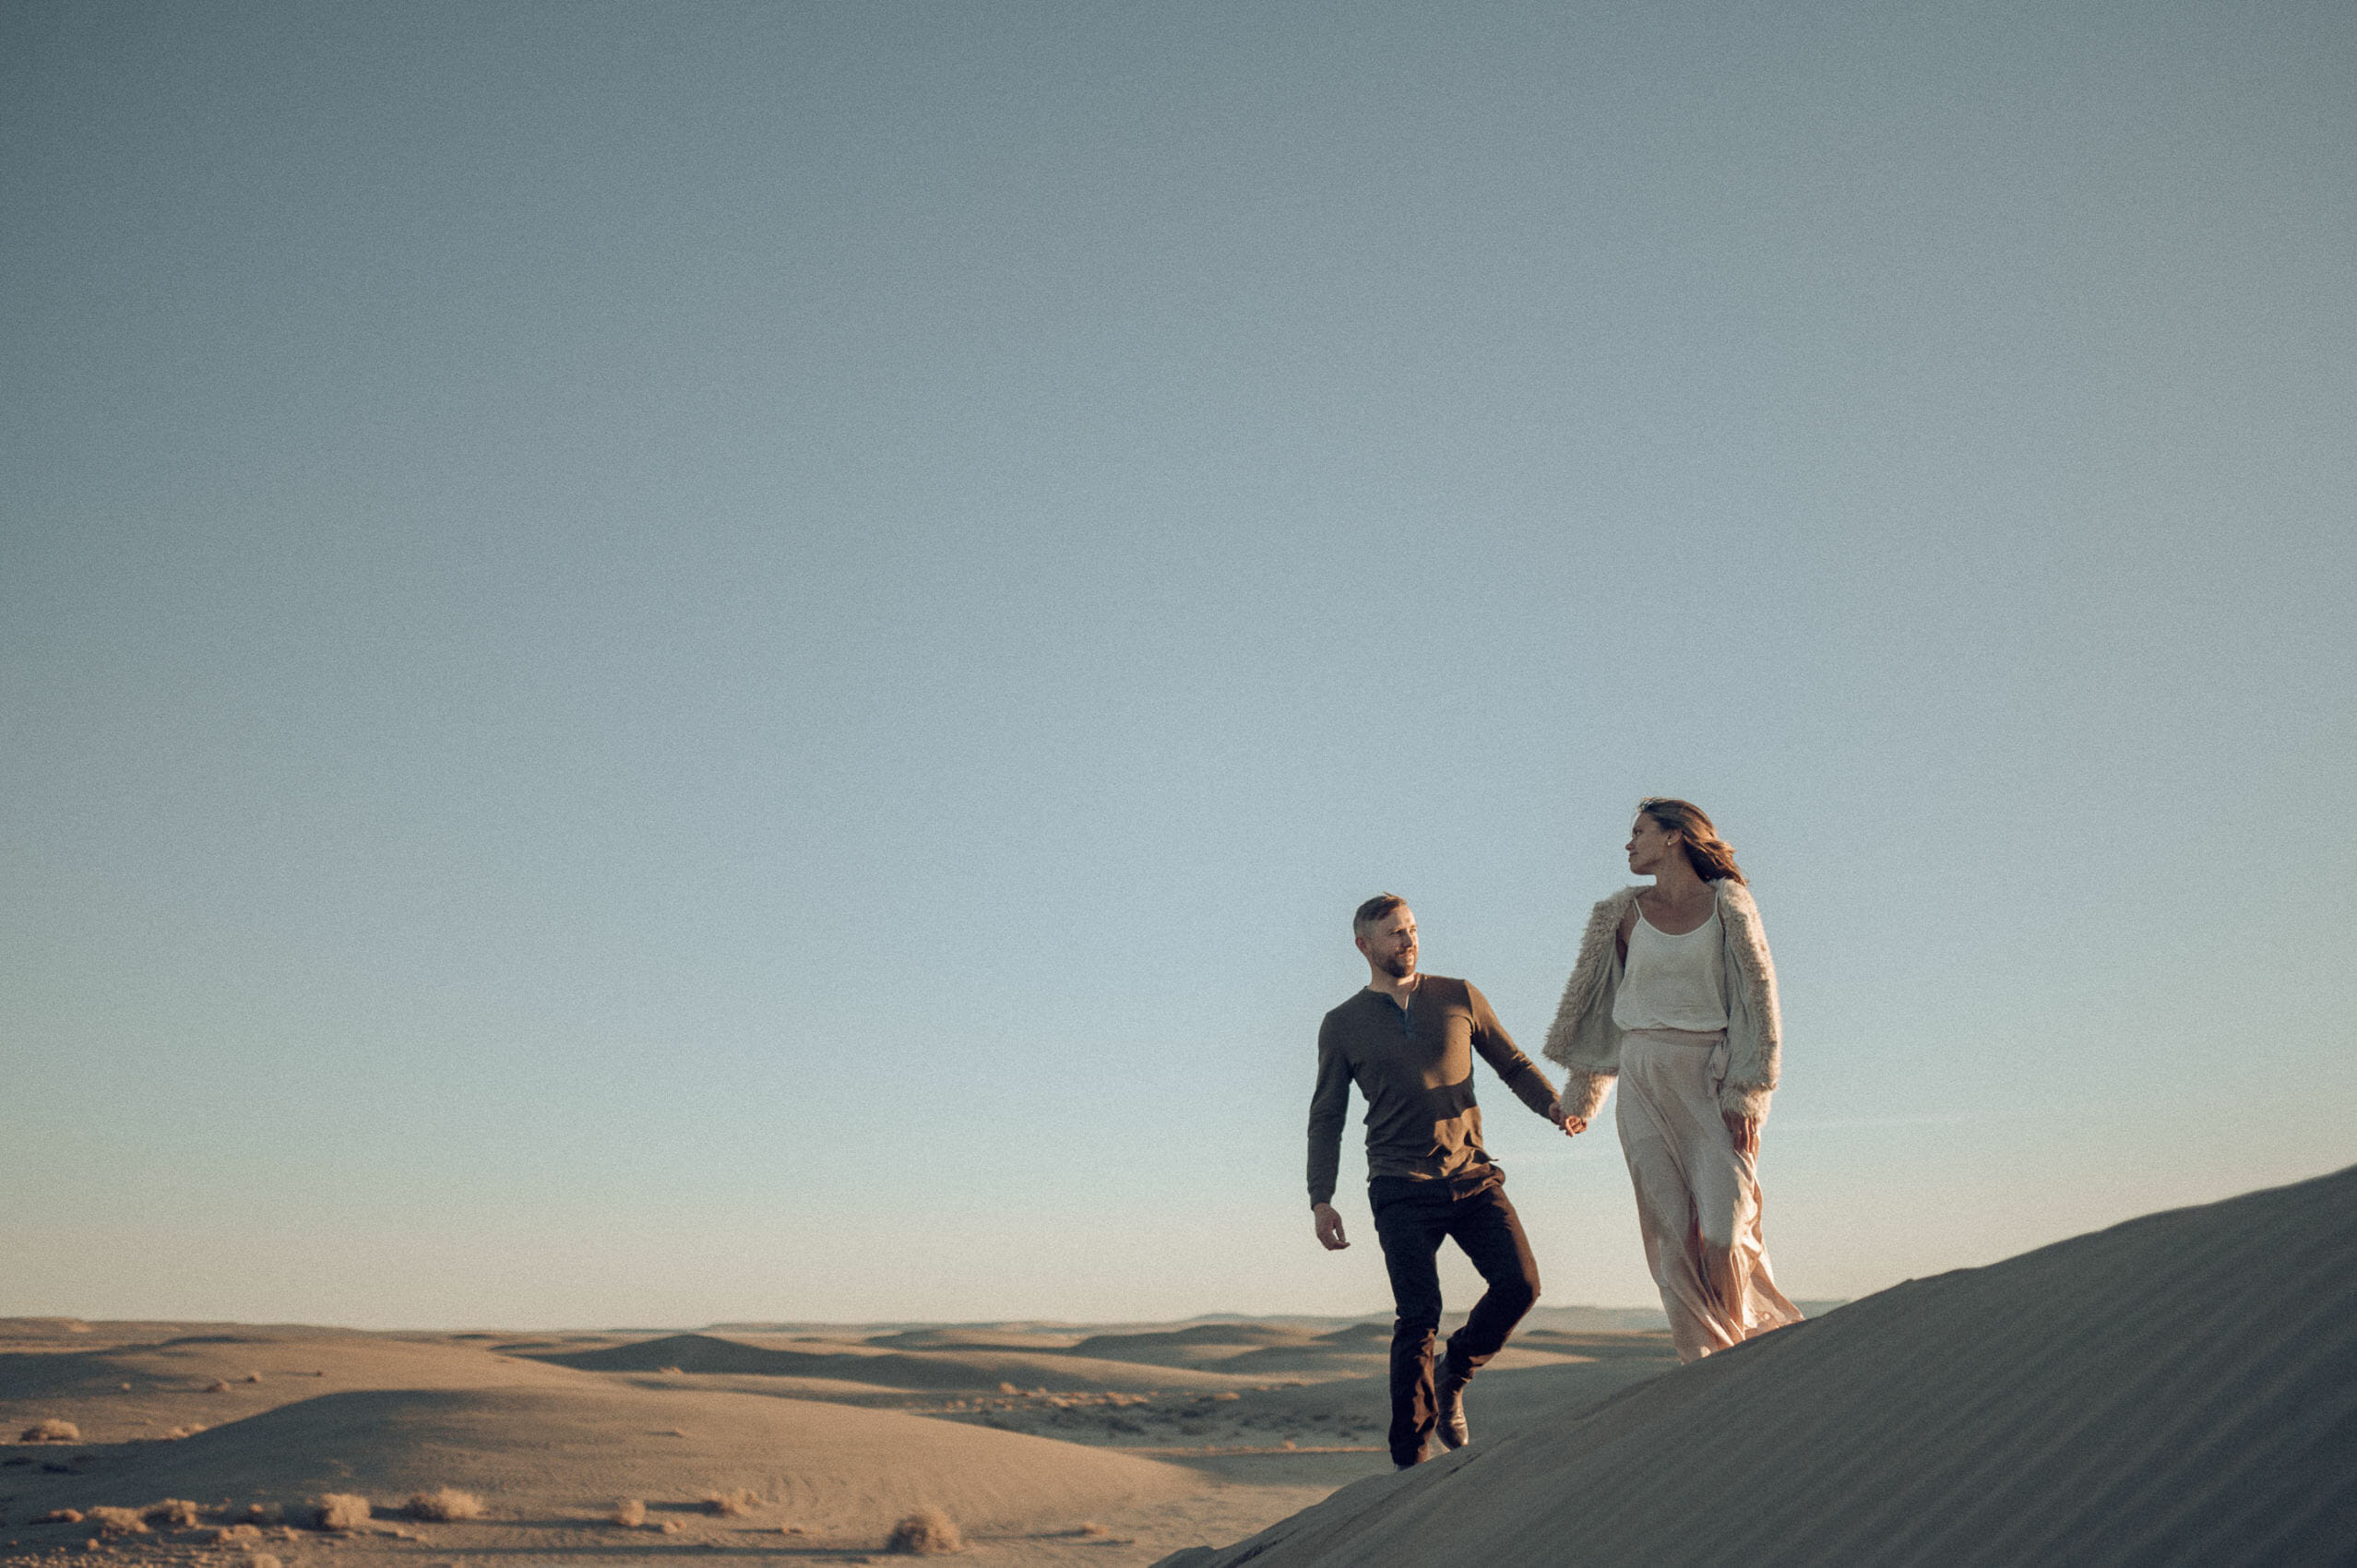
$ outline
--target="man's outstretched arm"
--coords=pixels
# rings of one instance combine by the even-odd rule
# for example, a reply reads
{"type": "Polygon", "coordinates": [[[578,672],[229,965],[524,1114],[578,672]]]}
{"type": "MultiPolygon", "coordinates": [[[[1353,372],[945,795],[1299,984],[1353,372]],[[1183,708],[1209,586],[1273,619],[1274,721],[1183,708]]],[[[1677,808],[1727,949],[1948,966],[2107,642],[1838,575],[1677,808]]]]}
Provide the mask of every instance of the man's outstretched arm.
{"type": "Polygon", "coordinates": [[[1558,1096],[1542,1072],[1516,1046],[1484,996],[1468,981],[1467,992],[1473,1017],[1472,1043],[1479,1053],[1530,1109],[1573,1134],[1585,1129],[1585,1120],[1567,1119],[1558,1096]]]}
{"type": "Polygon", "coordinates": [[[1339,1214],[1330,1204],[1338,1180],[1341,1135],[1347,1117],[1351,1074],[1343,1052],[1334,1044],[1329,1026],[1320,1027],[1317,1072],[1309,1114],[1307,1177],[1317,1240],[1329,1250],[1340,1250],[1348,1245],[1339,1214]]]}

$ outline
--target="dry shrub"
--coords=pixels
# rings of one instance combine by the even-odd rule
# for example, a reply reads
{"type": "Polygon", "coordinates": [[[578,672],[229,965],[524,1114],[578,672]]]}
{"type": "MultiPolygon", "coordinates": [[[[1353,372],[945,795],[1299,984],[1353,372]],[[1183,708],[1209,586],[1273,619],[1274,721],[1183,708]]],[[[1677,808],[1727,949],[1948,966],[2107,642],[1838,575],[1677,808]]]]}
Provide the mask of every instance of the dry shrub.
{"type": "Polygon", "coordinates": [[[437,1522],[452,1522],[483,1518],[488,1511],[482,1500],[472,1493],[446,1487],[430,1493],[411,1495],[406,1505],[406,1511],[412,1519],[437,1522]]]}
{"type": "Polygon", "coordinates": [[[35,1522],[45,1524],[54,1524],[58,1523],[76,1524],[84,1522],[84,1516],[81,1511],[70,1508],[51,1510],[35,1522]]]}
{"type": "Polygon", "coordinates": [[[661,1534],[676,1534],[682,1532],[684,1527],[684,1524],[677,1520],[665,1520],[661,1523],[658,1527],[661,1534]]]}
{"type": "Polygon", "coordinates": [[[1086,1538],[1103,1537],[1109,1533],[1105,1526],[1093,1521],[1083,1521],[1071,1532],[1077,1536],[1086,1538]]]}
{"type": "Polygon", "coordinates": [[[188,1500],[167,1498],[149,1505],[142,1515],[148,1523],[176,1528],[193,1528],[201,1522],[201,1509],[198,1503],[188,1500]]]}
{"type": "Polygon", "coordinates": [[[39,1420],[20,1432],[19,1443],[39,1443],[51,1442],[77,1443],[81,1441],[81,1435],[77,1425],[72,1421],[53,1418],[39,1420]]]}
{"type": "Polygon", "coordinates": [[[616,1526],[628,1528],[643,1527],[647,1520],[647,1506],[641,1499],[625,1498],[617,1501],[610,1515],[611,1522],[616,1526]]]}
{"type": "Polygon", "coordinates": [[[888,1552],[911,1555],[928,1555],[961,1552],[967,1548],[961,1533],[947,1515],[937,1507],[923,1507],[899,1521],[893,1527],[884,1548],[888,1552]]]}
{"type": "Polygon", "coordinates": [[[245,1568],[282,1568],[281,1561],[276,1556],[268,1553],[255,1553],[247,1562],[245,1568]]]}
{"type": "Polygon", "coordinates": [[[148,1527],[138,1510],[130,1508],[98,1506],[85,1511],[85,1521],[96,1525],[101,1537],[148,1533],[148,1527]]]}
{"type": "Polygon", "coordinates": [[[261,1532],[257,1526],[251,1524],[236,1524],[217,1527],[210,1533],[209,1543],[216,1546],[239,1544],[261,1539],[261,1532]]]}
{"type": "Polygon", "coordinates": [[[284,1516],[283,1505],[256,1502],[249,1504],[244,1512],[244,1519],[256,1525],[274,1524],[280,1522],[284,1516]]]}
{"type": "Polygon", "coordinates": [[[315,1501],[317,1528],[332,1531],[348,1531],[356,1529],[370,1519],[372,1511],[368,1499],[357,1494],[325,1493],[315,1501]]]}
{"type": "Polygon", "coordinates": [[[258,1384],[263,1381],[262,1374],[257,1372],[250,1372],[242,1381],[247,1384],[258,1384]]]}
{"type": "Polygon", "coordinates": [[[747,1489],[736,1489],[725,1491],[708,1491],[703,1494],[702,1504],[707,1513],[717,1516],[732,1518],[748,1516],[760,1504],[761,1500],[757,1494],[747,1489]]]}
{"type": "Polygon", "coordinates": [[[205,1392],[210,1394],[219,1394],[230,1392],[232,1385],[225,1380],[216,1380],[206,1387],[205,1392]]]}
{"type": "Polygon", "coordinates": [[[184,1426],[173,1427],[165,1434],[168,1439],[182,1439],[193,1436],[208,1429],[204,1423],[190,1423],[184,1426]]]}

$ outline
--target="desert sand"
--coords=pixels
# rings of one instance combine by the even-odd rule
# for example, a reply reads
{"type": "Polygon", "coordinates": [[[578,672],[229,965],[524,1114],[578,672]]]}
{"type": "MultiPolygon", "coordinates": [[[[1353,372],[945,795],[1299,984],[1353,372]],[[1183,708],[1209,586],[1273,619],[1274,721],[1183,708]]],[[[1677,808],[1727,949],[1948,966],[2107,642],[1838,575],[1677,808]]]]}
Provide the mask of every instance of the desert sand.
{"type": "Polygon", "coordinates": [[[741,1323],[696,1332],[395,1334],[283,1325],[0,1321],[0,1555],[18,1562],[282,1568],[726,1559],[794,1563],[879,1560],[897,1520],[929,1507],[956,1524],[975,1564],[1294,1568],[1647,1564],[2323,1564],[2357,1560],[2357,1169],[2299,1185],[2135,1221],[1990,1266],[1909,1283],[1680,1370],[1661,1332],[1580,1325],[1625,1320],[1595,1310],[1542,1308],[1470,1392],[1473,1445],[1396,1476],[1382,1447],[1386,1325],[1378,1322],[1239,1320],[1088,1327],[1039,1324],[865,1328],[741,1323]]]}
{"type": "Polygon", "coordinates": [[[1591,1403],[1572,1395],[1497,1431],[1476,1420],[1472,1445],[1403,1474],[1371,1478],[1234,1547],[1174,1553],[1166,1568],[1424,1568],[1428,1566],[1875,1564],[1969,1565],[2247,1564],[2280,1568],[2357,1562],[2357,1167],[2292,1186],[2139,1219],[1990,1265],[1908,1283],[1591,1403]]]}
{"type": "MultiPolygon", "coordinates": [[[[249,1563],[266,1554],[292,1568],[327,1563],[675,1560],[683,1554],[796,1562],[859,1561],[880,1553],[897,1519],[932,1506],[958,1525],[977,1564],[1147,1563],[1182,1547],[1235,1538],[1302,1510],[1350,1481],[1385,1469],[1384,1324],[1338,1322],[1222,1322],[1091,1329],[1039,1325],[863,1330],[742,1326],[695,1334],[371,1334],[313,1326],[0,1321],[0,1551],[18,1562],[249,1563]],[[481,1503],[482,1518],[415,1517],[409,1500],[449,1490],[481,1503]],[[327,1494],[366,1499],[371,1516],[321,1530],[316,1502],[327,1494]],[[98,1509],[129,1510],[144,1529],[105,1534],[98,1509]],[[73,1442],[22,1439],[43,1420],[72,1423],[73,1442]],[[645,1505],[639,1525],[612,1522],[622,1500],[645,1505]]],[[[1568,1398],[1591,1400],[1674,1364],[1662,1334],[1533,1328],[1496,1365],[1492,1418],[1505,1424],[1568,1398]]],[[[1544,1322],[1587,1321],[1559,1309],[1544,1322]]]]}

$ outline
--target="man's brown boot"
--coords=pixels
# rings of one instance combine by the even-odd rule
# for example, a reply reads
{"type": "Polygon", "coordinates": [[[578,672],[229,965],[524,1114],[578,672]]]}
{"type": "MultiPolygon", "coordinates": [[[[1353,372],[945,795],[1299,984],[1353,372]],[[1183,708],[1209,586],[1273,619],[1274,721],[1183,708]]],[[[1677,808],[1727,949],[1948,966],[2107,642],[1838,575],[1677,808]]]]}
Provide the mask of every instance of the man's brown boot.
{"type": "Polygon", "coordinates": [[[1463,1394],[1471,1375],[1470,1370],[1460,1372],[1447,1368],[1436,1387],[1436,1434],[1445,1448],[1453,1450],[1466,1445],[1470,1440],[1470,1426],[1463,1404],[1463,1394]]]}

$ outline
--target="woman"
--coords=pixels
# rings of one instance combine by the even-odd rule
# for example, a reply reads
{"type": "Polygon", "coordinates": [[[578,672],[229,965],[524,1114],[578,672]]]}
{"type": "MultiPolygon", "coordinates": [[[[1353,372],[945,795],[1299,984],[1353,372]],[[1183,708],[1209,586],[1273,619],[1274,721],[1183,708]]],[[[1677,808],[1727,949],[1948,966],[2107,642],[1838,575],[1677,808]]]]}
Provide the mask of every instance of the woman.
{"type": "Polygon", "coordinates": [[[1655,798],[1641,802],[1626,851],[1631,871],[1655,882],[1623,889],[1596,905],[1542,1054],[1571,1070],[1562,1106],[1583,1127],[1619,1078],[1618,1131],[1634,1184],[1649,1267],[1660,1289],[1678,1354],[1686,1362],[1802,1318],[1774,1284],[1764,1245],[1756,1164],[1760,1127],[1778,1080],[1780,1026],[1774,972],[1755,902],[1729,848],[1699,808],[1682,801],[1655,798]]]}

